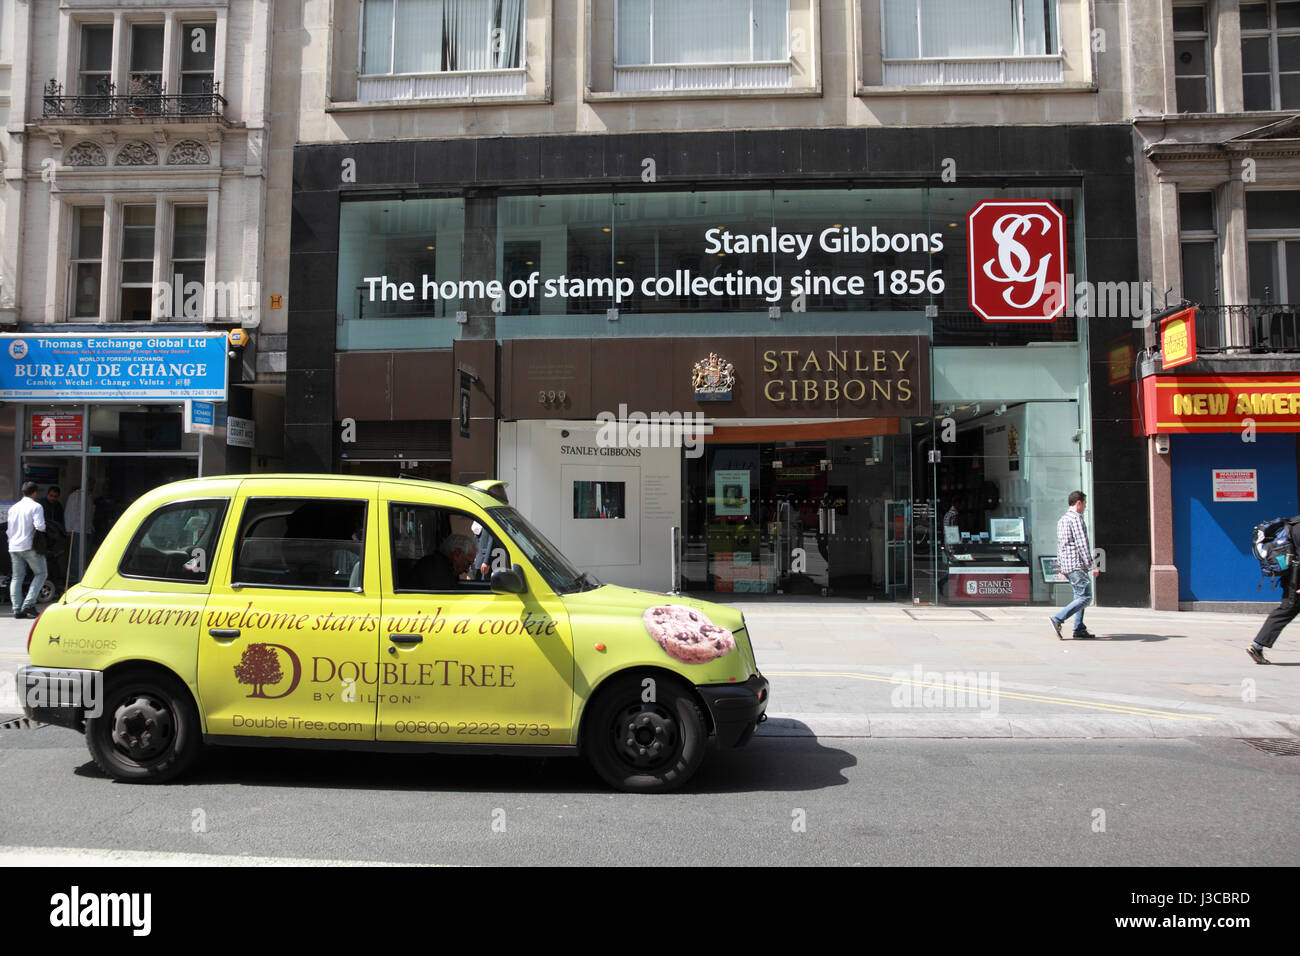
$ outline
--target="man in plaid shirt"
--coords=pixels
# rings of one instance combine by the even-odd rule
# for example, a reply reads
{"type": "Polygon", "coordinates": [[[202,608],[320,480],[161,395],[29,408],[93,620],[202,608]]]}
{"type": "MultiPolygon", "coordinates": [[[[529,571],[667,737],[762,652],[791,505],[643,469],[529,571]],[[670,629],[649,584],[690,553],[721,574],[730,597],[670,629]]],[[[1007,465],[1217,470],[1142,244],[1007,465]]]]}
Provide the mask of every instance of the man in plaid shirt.
{"type": "Polygon", "coordinates": [[[1099,573],[1093,562],[1087,538],[1087,530],[1082,515],[1086,507],[1086,495],[1081,491],[1072,491],[1068,497],[1069,508],[1059,520],[1057,528],[1058,546],[1058,568],[1068,579],[1073,589],[1073,600],[1058,614],[1051,616],[1050,620],[1058,638],[1063,639],[1062,626],[1070,617],[1078,614],[1073,635],[1074,639],[1091,639],[1095,636],[1084,627],[1084,611],[1091,600],[1091,579],[1099,573]]]}

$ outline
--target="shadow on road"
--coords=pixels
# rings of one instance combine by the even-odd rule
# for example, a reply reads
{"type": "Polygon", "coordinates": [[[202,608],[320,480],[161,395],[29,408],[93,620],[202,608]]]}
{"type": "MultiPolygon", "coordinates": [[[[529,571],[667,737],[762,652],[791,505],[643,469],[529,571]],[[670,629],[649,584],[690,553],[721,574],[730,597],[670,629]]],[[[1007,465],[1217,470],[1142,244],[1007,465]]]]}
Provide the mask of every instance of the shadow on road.
{"type": "MultiPolygon", "coordinates": [[[[523,793],[612,793],[582,758],[428,754],[424,755],[230,747],[208,747],[196,767],[171,786],[232,785],[275,788],[366,789],[393,791],[523,793]]],[[[850,753],[820,744],[806,728],[808,736],[754,738],[746,747],[736,750],[711,749],[698,773],[682,792],[692,794],[797,791],[811,791],[848,783],[843,771],[857,763],[850,753]]],[[[109,779],[89,760],[74,770],[79,777],[109,779]]]]}
{"type": "Polygon", "coordinates": [[[1106,634],[1097,636],[1095,642],[1142,641],[1140,642],[1157,642],[1171,640],[1185,639],[1186,635],[1129,634],[1106,634]]]}

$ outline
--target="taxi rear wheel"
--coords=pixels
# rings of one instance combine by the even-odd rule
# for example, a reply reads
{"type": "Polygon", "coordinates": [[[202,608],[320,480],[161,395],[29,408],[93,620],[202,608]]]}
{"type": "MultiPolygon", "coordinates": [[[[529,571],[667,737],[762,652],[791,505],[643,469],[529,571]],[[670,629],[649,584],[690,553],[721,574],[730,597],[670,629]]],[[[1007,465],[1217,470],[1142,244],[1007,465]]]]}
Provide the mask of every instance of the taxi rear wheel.
{"type": "Polygon", "coordinates": [[[584,751],[593,768],[608,783],[618,789],[631,792],[668,792],[679,788],[692,777],[702,762],[705,754],[707,735],[702,714],[691,693],[675,682],[658,678],[649,686],[640,678],[623,678],[602,691],[593,705],[584,728],[584,751]]]}
{"type": "Polygon", "coordinates": [[[107,681],[100,715],[86,720],[86,738],[89,751],[97,766],[115,780],[130,782],[164,782],[181,774],[192,764],[201,747],[198,712],[189,693],[173,679],[147,672],[134,672],[115,676],[107,681]]]}

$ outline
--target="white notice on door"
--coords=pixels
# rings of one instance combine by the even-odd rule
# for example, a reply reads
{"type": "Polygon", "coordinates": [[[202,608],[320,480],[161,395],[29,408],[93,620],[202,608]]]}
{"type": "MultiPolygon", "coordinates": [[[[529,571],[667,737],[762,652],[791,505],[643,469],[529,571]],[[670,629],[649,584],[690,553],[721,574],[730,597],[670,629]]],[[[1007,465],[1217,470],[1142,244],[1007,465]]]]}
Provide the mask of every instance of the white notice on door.
{"type": "Polygon", "coordinates": [[[670,481],[669,476],[648,474],[643,477],[643,517],[647,520],[663,520],[676,522],[678,515],[678,491],[670,481]]]}
{"type": "Polygon", "coordinates": [[[1238,469],[1213,469],[1213,498],[1215,502],[1258,502],[1257,471],[1253,469],[1246,470],[1238,469]]]}

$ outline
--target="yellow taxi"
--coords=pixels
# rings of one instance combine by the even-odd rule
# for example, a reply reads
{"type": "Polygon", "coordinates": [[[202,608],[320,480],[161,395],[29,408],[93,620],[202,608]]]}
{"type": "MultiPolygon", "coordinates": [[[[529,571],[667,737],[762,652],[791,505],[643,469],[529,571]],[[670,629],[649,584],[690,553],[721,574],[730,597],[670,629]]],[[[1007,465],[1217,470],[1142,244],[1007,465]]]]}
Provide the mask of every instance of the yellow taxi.
{"type": "Polygon", "coordinates": [[[40,615],[29,636],[30,663],[18,674],[25,712],[34,719],[83,731],[96,765],[118,781],[164,781],[185,772],[205,744],[533,754],[583,754],[605,782],[625,791],[667,791],[683,785],[701,765],[710,737],[722,748],[744,745],[765,716],[769,686],[758,670],[742,614],[722,605],[602,584],[577,568],[516,510],[476,488],[404,479],[287,475],[202,478],[165,485],[128,507],[92,560],[81,582],[40,615]]]}

